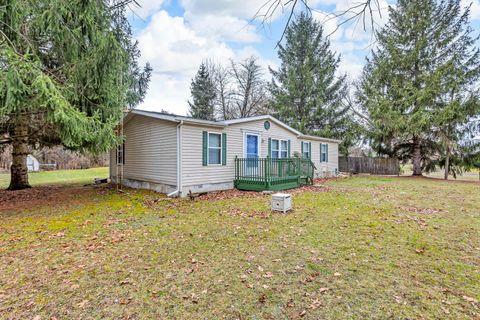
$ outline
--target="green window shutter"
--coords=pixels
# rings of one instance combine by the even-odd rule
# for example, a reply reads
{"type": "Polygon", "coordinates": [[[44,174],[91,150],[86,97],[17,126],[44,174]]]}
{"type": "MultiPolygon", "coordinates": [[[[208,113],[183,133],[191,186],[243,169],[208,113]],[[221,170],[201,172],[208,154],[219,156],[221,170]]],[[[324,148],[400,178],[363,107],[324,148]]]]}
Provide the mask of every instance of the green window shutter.
{"type": "Polygon", "coordinates": [[[301,158],[303,158],[304,152],[304,144],[301,140],[301,158]]]}
{"type": "Polygon", "coordinates": [[[227,135],[226,133],[222,133],[222,165],[224,165],[225,167],[227,160],[227,135]]]}
{"type": "Polygon", "coordinates": [[[202,147],[203,145],[202,154],[202,164],[203,166],[207,166],[208,148],[208,133],[207,131],[203,131],[203,136],[202,147]]]}
{"type": "Polygon", "coordinates": [[[288,158],[292,157],[291,156],[291,140],[288,140],[287,144],[287,148],[288,158]]]}
{"type": "Polygon", "coordinates": [[[271,140],[273,139],[269,138],[268,139],[268,152],[267,157],[271,157],[271,140]]]}
{"type": "Polygon", "coordinates": [[[319,159],[321,164],[322,160],[322,149],[323,145],[324,144],[320,143],[320,158],[319,159]]]}
{"type": "Polygon", "coordinates": [[[313,158],[312,157],[312,153],[311,142],[309,142],[309,159],[313,158]]]}
{"type": "Polygon", "coordinates": [[[328,145],[329,147],[328,143],[324,145],[326,146],[325,150],[326,149],[325,153],[326,151],[326,156],[325,159],[326,157],[326,162],[328,162],[328,145]]]}

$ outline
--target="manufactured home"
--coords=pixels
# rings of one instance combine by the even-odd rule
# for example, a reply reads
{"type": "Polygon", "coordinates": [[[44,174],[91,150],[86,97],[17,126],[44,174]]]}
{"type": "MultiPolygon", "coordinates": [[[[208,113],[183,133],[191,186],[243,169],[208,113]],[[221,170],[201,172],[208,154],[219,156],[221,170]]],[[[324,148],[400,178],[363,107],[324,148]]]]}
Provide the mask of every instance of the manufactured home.
{"type": "Polygon", "coordinates": [[[338,140],[305,135],[273,117],[268,115],[222,121],[210,121],[149,111],[133,110],[124,118],[121,130],[125,139],[124,144],[110,153],[110,176],[111,180],[133,188],[142,188],[177,196],[236,188],[244,190],[282,190],[296,187],[302,184],[312,183],[315,178],[336,176],[338,171],[338,140]]]}

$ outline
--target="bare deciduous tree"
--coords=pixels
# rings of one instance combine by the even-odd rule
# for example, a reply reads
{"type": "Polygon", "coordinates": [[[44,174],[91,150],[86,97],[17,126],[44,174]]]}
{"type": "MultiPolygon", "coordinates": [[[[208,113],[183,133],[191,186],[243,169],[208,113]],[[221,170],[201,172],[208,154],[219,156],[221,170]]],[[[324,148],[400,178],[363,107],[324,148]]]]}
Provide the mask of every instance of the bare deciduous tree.
{"type": "Polygon", "coordinates": [[[234,83],[233,100],[231,112],[234,117],[237,118],[249,117],[261,113],[265,110],[268,100],[268,96],[265,79],[262,67],[257,63],[257,59],[253,56],[240,62],[231,61],[231,66],[232,80],[234,83]]]}
{"type": "Polygon", "coordinates": [[[210,63],[209,68],[212,75],[215,86],[216,100],[215,98],[216,116],[223,120],[227,120],[233,118],[232,109],[232,99],[233,93],[231,72],[226,67],[219,64],[214,64],[210,63]]]}
{"type": "MultiPolygon", "coordinates": [[[[375,28],[375,14],[381,19],[381,7],[380,0],[364,0],[362,1],[354,2],[348,9],[332,13],[329,19],[338,19],[337,27],[332,33],[336,32],[340,26],[349,23],[362,24],[364,31],[369,26],[373,32],[375,28]]],[[[285,32],[291,21],[295,12],[299,7],[303,7],[308,13],[318,11],[310,6],[310,0],[266,0],[263,4],[257,11],[251,21],[259,20],[262,26],[271,20],[280,10],[282,13],[287,12],[288,18],[281,36],[278,42],[279,43],[284,39],[285,32]]]]}

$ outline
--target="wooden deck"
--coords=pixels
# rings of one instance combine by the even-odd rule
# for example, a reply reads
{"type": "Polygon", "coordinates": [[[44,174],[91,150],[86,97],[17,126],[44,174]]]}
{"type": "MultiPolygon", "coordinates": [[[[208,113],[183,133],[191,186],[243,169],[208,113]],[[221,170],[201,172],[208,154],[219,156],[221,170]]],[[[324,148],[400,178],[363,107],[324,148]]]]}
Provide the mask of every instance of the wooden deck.
{"type": "Polygon", "coordinates": [[[275,191],[289,189],[299,187],[300,185],[313,183],[315,164],[309,159],[292,158],[280,159],[274,159],[268,158],[235,158],[235,177],[234,184],[235,188],[242,190],[262,191],[269,190],[275,191]]]}

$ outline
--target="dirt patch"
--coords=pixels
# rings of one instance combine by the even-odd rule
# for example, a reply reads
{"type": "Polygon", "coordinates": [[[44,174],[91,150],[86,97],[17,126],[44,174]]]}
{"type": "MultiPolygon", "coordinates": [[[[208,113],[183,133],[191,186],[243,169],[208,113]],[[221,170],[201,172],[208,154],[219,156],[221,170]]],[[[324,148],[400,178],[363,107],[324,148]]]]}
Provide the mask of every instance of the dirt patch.
{"type": "Polygon", "coordinates": [[[92,192],[92,187],[69,187],[58,185],[54,185],[50,186],[40,186],[22,190],[14,191],[0,190],[0,212],[14,211],[26,209],[31,209],[37,207],[52,205],[56,205],[67,202],[69,199],[92,192]]]}

